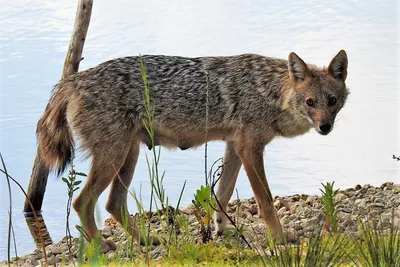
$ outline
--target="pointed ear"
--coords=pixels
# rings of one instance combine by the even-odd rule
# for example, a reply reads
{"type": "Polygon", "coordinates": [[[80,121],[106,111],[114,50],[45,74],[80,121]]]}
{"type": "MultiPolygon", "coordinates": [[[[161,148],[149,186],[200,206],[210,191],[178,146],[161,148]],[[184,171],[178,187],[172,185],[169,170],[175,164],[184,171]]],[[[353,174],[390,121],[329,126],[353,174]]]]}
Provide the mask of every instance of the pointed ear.
{"type": "Polygon", "coordinates": [[[342,49],[332,60],[328,68],[328,73],[333,77],[341,80],[344,82],[347,76],[348,59],[347,56],[346,52],[342,49]]]}
{"type": "Polygon", "coordinates": [[[310,72],[306,64],[298,55],[293,52],[292,51],[289,55],[288,60],[288,67],[290,76],[295,82],[302,81],[307,77],[310,76],[310,72]]]}

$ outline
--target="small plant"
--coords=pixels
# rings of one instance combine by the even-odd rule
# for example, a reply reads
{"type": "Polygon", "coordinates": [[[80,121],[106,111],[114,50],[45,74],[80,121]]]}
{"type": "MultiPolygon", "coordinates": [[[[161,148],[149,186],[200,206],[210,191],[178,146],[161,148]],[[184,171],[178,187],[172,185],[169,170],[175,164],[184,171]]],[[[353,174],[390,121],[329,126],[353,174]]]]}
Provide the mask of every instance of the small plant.
{"type": "Polygon", "coordinates": [[[357,242],[355,253],[358,257],[352,257],[356,264],[367,267],[400,267],[400,232],[398,226],[394,226],[394,212],[392,218],[392,222],[388,233],[383,232],[383,227],[378,227],[377,222],[364,223],[360,222],[359,225],[360,238],[357,242]]]}
{"type": "Polygon", "coordinates": [[[203,265],[212,266],[262,266],[262,259],[253,251],[248,249],[239,253],[236,248],[229,248],[218,246],[213,242],[209,242],[206,244],[196,244],[192,242],[183,244],[180,248],[172,248],[171,250],[170,257],[161,259],[159,263],[162,266],[199,266],[203,265]]]}
{"type": "Polygon", "coordinates": [[[89,243],[88,243],[84,249],[84,253],[87,259],[86,263],[87,263],[88,266],[103,266],[107,265],[108,261],[108,256],[102,253],[101,252],[101,236],[97,236],[89,243]]]}
{"type": "Polygon", "coordinates": [[[216,201],[214,197],[212,197],[211,191],[211,187],[207,185],[208,186],[201,186],[196,192],[192,201],[195,207],[195,215],[200,224],[201,228],[202,242],[206,243],[212,239],[211,232],[211,223],[215,205],[216,205],[216,201]]]}
{"type": "MultiPolygon", "coordinates": [[[[163,183],[165,172],[160,173],[159,168],[159,164],[161,151],[160,147],[156,148],[155,133],[153,125],[154,119],[154,112],[155,108],[151,98],[151,91],[147,79],[147,73],[143,59],[140,55],[140,71],[144,86],[144,104],[146,115],[142,120],[142,122],[147,132],[150,143],[149,147],[152,151],[152,157],[151,162],[146,153],[146,161],[148,169],[151,187],[150,198],[150,207],[149,214],[152,214],[152,209],[154,204],[159,219],[164,218],[168,236],[167,239],[167,249],[169,249],[169,244],[177,246],[179,241],[177,234],[179,233],[179,224],[177,220],[179,213],[179,206],[186,184],[186,180],[185,180],[181,190],[176,208],[170,207],[163,183]]],[[[142,234],[147,236],[146,241],[146,251],[149,251],[148,244],[151,239],[150,236],[150,216],[139,216],[140,227],[142,234]]],[[[141,211],[143,204],[138,206],[141,211]]],[[[139,200],[135,202],[139,205],[139,200]]],[[[146,257],[148,258],[148,252],[146,257]]]]}
{"type": "Polygon", "coordinates": [[[0,152],[0,160],[4,169],[0,168],[0,172],[4,174],[6,177],[7,182],[9,191],[9,198],[10,208],[9,212],[8,231],[7,254],[7,260],[8,266],[11,266],[11,260],[10,256],[11,254],[10,250],[11,246],[11,235],[12,233],[14,243],[14,247],[16,258],[16,263],[18,266],[18,261],[19,257],[18,257],[14,230],[12,222],[12,197],[11,192],[10,181],[14,182],[19,188],[26,198],[30,206],[32,213],[34,217],[34,221],[37,228],[41,247],[43,254],[44,262],[47,267],[48,263],[47,256],[45,250],[45,243],[44,239],[40,225],[38,216],[27,194],[19,182],[11,176],[9,174],[7,171],[6,165],[3,158],[0,152]]]}
{"type": "Polygon", "coordinates": [[[311,266],[341,266],[347,259],[346,252],[352,249],[353,247],[351,240],[340,234],[326,235],[324,236],[321,234],[322,228],[315,229],[313,237],[301,239],[299,244],[289,244],[285,246],[273,244],[272,249],[272,256],[266,258],[266,266],[286,267],[287,266],[311,266]]]}
{"type": "Polygon", "coordinates": [[[323,187],[323,191],[321,188],[320,190],[322,193],[322,200],[323,208],[325,216],[325,230],[332,233],[337,233],[338,229],[338,222],[336,206],[337,204],[334,199],[334,198],[337,194],[339,190],[340,189],[334,190],[334,182],[330,183],[328,182],[325,184],[321,183],[323,187]]]}
{"type": "Polygon", "coordinates": [[[77,176],[86,177],[87,175],[83,173],[75,171],[74,159],[75,157],[74,148],[72,148],[71,151],[71,157],[70,168],[69,173],[67,178],[63,177],[62,176],[62,181],[66,184],[68,197],[66,209],[66,228],[67,244],[69,249],[69,251],[72,245],[71,238],[72,238],[70,230],[69,221],[70,214],[73,197],[74,192],[80,189],[79,185],[80,185],[82,181],[81,180],[77,180],[77,176]]]}

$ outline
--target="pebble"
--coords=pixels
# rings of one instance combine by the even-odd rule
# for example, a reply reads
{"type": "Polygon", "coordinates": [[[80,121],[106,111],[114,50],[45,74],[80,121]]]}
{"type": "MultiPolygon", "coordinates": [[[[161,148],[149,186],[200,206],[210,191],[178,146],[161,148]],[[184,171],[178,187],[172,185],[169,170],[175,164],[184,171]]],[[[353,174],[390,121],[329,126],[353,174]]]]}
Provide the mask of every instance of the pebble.
{"type": "MultiPolygon", "coordinates": [[[[362,186],[358,185],[348,189],[340,190],[334,199],[337,203],[339,231],[351,236],[357,236],[358,220],[367,223],[373,221],[378,221],[378,226],[383,227],[383,233],[389,233],[391,224],[400,227],[400,185],[392,182],[387,182],[378,187],[367,184],[362,186]]],[[[320,196],[301,194],[291,196],[274,198],[274,205],[276,209],[284,230],[294,230],[296,235],[308,237],[315,235],[315,230],[325,222],[322,203],[320,196]]],[[[229,203],[227,211],[239,226],[243,224],[247,238],[259,238],[261,244],[265,241],[264,237],[267,230],[266,226],[259,217],[256,201],[254,197],[250,199],[236,199],[229,203]]],[[[110,260],[117,258],[121,259],[121,263],[130,261],[126,248],[128,244],[128,236],[124,231],[112,218],[105,220],[105,226],[102,232],[102,237],[115,241],[117,245],[117,251],[111,251],[105,247],[103,251],[110,260]]],[[[46,253],[50,266],[60,266],[63,255],[71,266],[73,261],[77,262],[78,246],[79,238],[72,238],[71,257],[68,249],[67,238],[63,238],[59,243],[46,246],[46,253]]],[[[181,216],[185,216],[189,226],[189,234],[195,238],[199,238],[199,223],[195,216],[195,209],[192,204],[182,210],[181,216]]],[[[36,251],[18,259],[19,266],[36,266],[44,263],[41,250],[36,251]]],[[[166,217],[162,213],[161,216],[151,216],[151,224],[154,232],[163,232],[162,225],[167,229],[171,227],[165,222],[160,223],[159,218],[166,217]]],[[[151,246],[149,252],[151,258],[157,259],[166,255],[165,246],[151,246]]],[[[0,262],[0,266],[7,265],[7,262],[0,262]]],[[[220,243],[220,238],[215,237],[220,243]]]]}

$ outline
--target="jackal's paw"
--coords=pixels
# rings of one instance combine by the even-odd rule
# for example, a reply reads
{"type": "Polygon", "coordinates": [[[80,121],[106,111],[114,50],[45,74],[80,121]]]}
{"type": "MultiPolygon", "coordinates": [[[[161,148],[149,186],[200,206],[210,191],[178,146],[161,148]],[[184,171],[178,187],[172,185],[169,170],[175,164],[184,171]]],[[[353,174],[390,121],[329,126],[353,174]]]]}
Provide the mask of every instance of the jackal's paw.
{"type": "Polygon", "coordinates": [[[116,244],[111,240],[102,240],[100,247],[100,252],[104,254],[110,251],[115,251],[117,248],[116,244]]]}
{"type": "Polygon", "coordinates": [[[155,236],[150,236],[150,238],[149,243],[148,241],[147,243],[145,238],[141,238],[140,240],[140,244],[144,246],[144,245],[149,244],[154,245],[152,246],[157,246],[162,244],[166,244],[166,240],[161,237],[155,236]]]}

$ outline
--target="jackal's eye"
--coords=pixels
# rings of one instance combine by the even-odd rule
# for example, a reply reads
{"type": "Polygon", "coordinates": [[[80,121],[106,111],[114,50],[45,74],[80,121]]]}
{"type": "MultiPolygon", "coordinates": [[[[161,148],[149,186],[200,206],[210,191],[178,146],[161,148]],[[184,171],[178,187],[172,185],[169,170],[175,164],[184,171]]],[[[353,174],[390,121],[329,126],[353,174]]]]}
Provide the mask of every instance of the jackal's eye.
{"type": "Polygon", "coordinates": [[[332,106],[336,104],[337,102],[337,98],[335,97],[331,97],[333,96],[329,97],[328,102],[329,106],[332,106]]]}
{"type": "Polygon", "coordinates": [[[306,104],[310,107],[314,107],[315,103],[313,99],[309,98],[311,99],[307,99],[306,104]]]}

